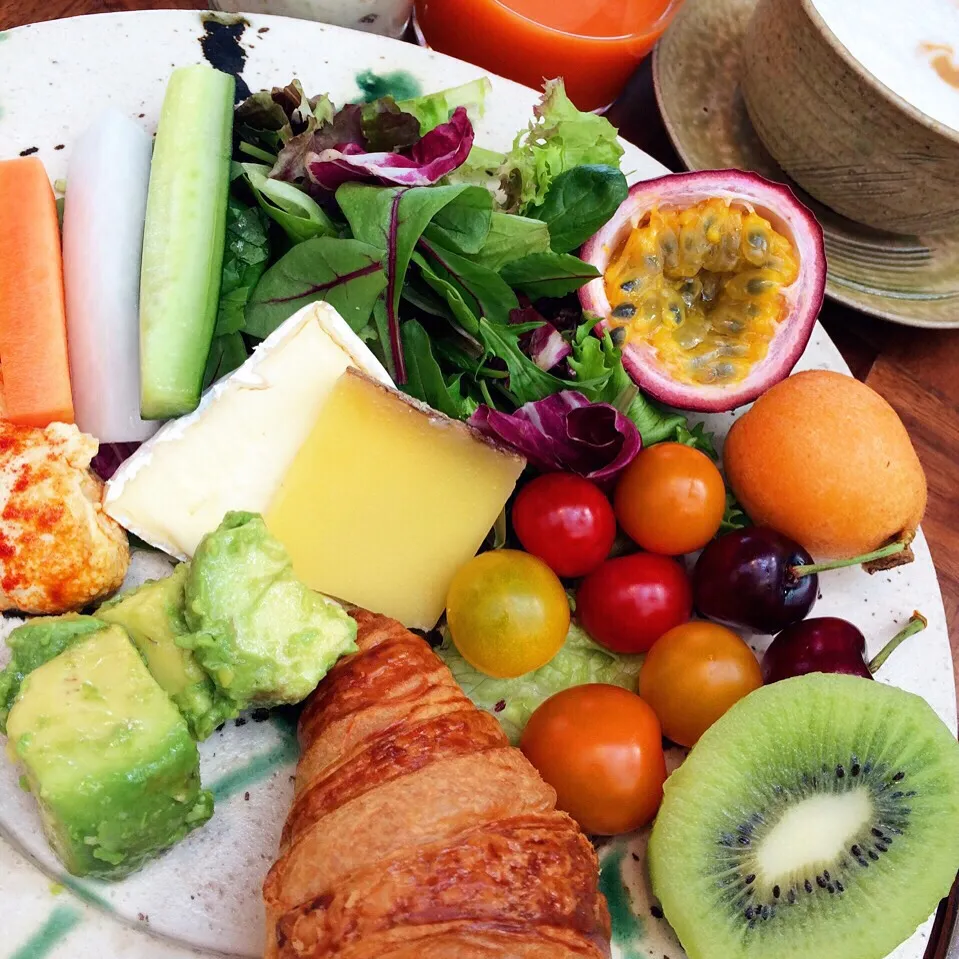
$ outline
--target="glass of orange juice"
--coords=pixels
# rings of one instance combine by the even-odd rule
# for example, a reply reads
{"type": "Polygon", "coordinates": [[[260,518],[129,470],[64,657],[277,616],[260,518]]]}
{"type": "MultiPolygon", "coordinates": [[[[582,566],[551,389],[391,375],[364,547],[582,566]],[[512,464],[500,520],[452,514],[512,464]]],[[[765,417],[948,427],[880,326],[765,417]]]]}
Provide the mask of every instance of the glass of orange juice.
{"type": "Polygon", "coordinates": [[[423,40],[430,47],[537,89],[544,79],[563,76],[569,96],[580,109],[589,110],[605,107],[615,99],[642,58],[651,50],[681,4],[683,0],[415,0],[416,21],[423,40]]]}

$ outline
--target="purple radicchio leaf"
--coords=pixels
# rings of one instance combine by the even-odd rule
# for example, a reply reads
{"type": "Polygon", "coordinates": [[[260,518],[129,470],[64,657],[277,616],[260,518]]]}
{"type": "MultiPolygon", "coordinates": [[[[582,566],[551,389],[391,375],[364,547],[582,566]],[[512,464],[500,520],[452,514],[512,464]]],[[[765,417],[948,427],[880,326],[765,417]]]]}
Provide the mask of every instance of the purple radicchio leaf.
{"type": "Polygon", "coordinates": [[[607,487],[641,450],[642,442],[638,429],[628,418],[607,403],[592,403],[582,394],[575,391],[562,391],[526,405],[511,414],[481,406],[470,418],[470,424],[487,436],[499,440],[524,455],[531,466],[542,472],[566,471],[575,473],[607,487]]]}
{"type": "Polygon", "coordinates": [[[551,370],[571,354],[572,350],[570,345],[562,336],[556,328],[548,323],[530,332],[528,344],[526,348],[528,355],[539,368],[545,371],[551,370]]]}
{"type": "Polygon", "coordinates": [[[138,448],[141,444],[134,442],[125,443],[101,444],[91,463],[91,469],[104,481],[109,480],[119,468],[138,448]]]}
{"type": "Polygon", "coordinates": [[[551,370],[571,354],[572,348],[553,324],[549,323],[532,305],[526,305],[509,311],[510,324],[526,324],[539,323],[538,327],[522,334],[520,338],[520,346],[537,367],[545,371],[551,370]]]}
{"type": "MultiPolygon", "coordinates": [[[[272,178],[294,183],[307,188],[314,185],[307,174],[307,162],[316,154],[325,150],[351,145],[362,151],[364,142],[362,122],[362,106],[349,104],[339,110],[331,121],[315,129],[309,129],[291,138],[279,152],[276,163],[269,174],[272,178]]],[[[322,191],[318,191],[317,199],[322,195],[322,191]]]]}
{"type": "Polygon", "coordinates": [[[438,126],[424,136],[413,146],[399,153],[382,152],[369,153],[358,143],[338,144],[332,148],[321,150],[307,158],[306,166],[312,180],[323,189],[332,192],[347,181],[372,181],[380,184],[412,187],[433,185],[465,162],[473,143],[473,129],[465,108],[458,107],[448,122],[438,126]]]}

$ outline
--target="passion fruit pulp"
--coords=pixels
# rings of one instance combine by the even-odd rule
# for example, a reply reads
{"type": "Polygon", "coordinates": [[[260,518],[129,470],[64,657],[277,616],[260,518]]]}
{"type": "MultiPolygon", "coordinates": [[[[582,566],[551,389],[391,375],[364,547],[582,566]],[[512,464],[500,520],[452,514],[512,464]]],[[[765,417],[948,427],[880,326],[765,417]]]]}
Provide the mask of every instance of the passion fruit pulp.
{"type": "Polygon", "coordinates": [[[750,173],[726,170],[671,175],[636,184],[613,218],[583,248],[580,255],[603,273],[579,291],[583,309],[602,318],[599,328],[609,330],[623,350],[625,367],[644,390],[667,404],[705,412],[727,410],[749,403],[792,370],[806,346],[822,303],[826,272],[822,231],[813,214],[786,187],[750,173]]]}

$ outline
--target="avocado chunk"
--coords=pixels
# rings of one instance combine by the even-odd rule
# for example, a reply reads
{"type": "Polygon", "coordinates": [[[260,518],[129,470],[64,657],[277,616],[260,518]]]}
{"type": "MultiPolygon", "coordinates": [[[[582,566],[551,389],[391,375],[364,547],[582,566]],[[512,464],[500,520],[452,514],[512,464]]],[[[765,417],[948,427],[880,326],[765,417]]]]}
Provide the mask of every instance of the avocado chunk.
{"type": "Polygon", "coordinates": [[[241,708],[297,703],[309,695],[341,655],[355,651],[356,624],[339,604],[313,591],[295,577],[287,550],[267,529],[261,515],[231,511],[217,530],[203,538],[195,552],[185,586],[185,617],[192,634],[180,641],[190,645],[215,684],[241,708]]]}
{"type": "Polygon", "coordinates": [[[7,665],[0,674],[0,732],[6,733],[7,718],[25,677],[31,672],[87,636],[104,628],[106,623],[97,618],[70,613],[60,616],[38,617],[14,629],[7,638],[7,644],[11,651],[11,657],[7,665]]]}
{"type": "Polygon", "coordinates": [[[112,625],[91,634],[26,675],[8,718],[9,752],[25,766],[27,782],[38,802],[44,829],[50,844],[67,869],[75,875],[114,880],[124,877],[207,821],[213,813],[213,795],[201,789],[198,751],[181,714],[150,674],[122,627],[112,625]]]}
{"type": "Polygon", "coordinates": [[[184,563],[177,566],[171,575],[163,579],[150,581],[99,608],[97,615],[101,620],[123,626],[139,650],[154,678],[173,700],[185,718],[195,738],[201,740],[208,738],[222,722],[237,715],[237,708],[231,700],[220,694],[207,674],[197,662],[192,650],[179,646],[176,641],[189,632],[184,615],[184,589],[190,566],[184,563]]]}

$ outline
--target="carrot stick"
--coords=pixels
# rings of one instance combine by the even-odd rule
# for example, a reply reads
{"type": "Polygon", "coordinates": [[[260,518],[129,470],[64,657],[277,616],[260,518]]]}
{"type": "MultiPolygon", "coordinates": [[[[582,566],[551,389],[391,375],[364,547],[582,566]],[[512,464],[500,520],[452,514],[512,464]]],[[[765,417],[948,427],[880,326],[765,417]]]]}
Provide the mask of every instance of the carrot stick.
{"type": "Polygon", "coordinates": [[[53,192],[42,163],[34,157],[0,161],[0,369],[2,380],[4,418],[17,424],[42,427],[53,421],[74,422],[68,361],[59,230],[53,192]]]}

